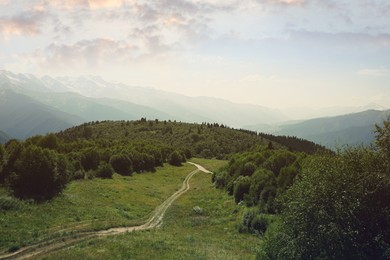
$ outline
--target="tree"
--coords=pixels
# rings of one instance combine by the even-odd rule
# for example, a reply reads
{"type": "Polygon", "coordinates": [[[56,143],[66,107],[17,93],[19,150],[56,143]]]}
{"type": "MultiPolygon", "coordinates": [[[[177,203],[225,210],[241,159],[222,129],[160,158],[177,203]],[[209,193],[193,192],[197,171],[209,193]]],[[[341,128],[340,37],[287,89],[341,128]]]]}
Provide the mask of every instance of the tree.
{"type": "Polygon", "coordinates": [[[2,167],[4,162],[5,152],[5,151],[3,147],[1,143],[0,146],[0,174],[2,171],[2,167]]]}
{"type": "Polygon", "coordinates": [[[67,158],[51,150],[38,147],[34,145],[31,145],[21,152],[20,156],[15,163],[15,171],[9,178],[9,182],[10,188],[15,196],[24,199],[32,199],[39,201],[50,199],[62,191],[68,181],[69,175],[67,158]]]}
{"type": "Polygon", "coordinates": [[[9,177],[11,173],[15,171],[15,164],[17,160],[22,152],[24,148],[21,142],[16,140],[12,140],[8,142],[7,142],[5,146],[5,150],[4,159],[2,170],[0,173],[0,183],[2,183],[9,177]]]}
{"type": "Polygon", "coordinates": [[[243,168],[243,173],[242,171],[241,175],[248,176],[252,176],[252,175],[255,171],[256,170],[256,166],[255,164],[251,162],[247,162],[247,164],[246,162],[243,168]]]}
{"type": "Polygon", "coordinates": [[[84,125],[83,130],[83,137],[87,139],[90,139],[92,137],[93,133],[93,128],[90,126],[88,126],[84,125]]]}
{"type": "Polygon", "coordinates": [[[99,165],[100,161],[100,153],[95,149],[97,148],[89,148],[85,150],[84,150],[81,157],[81,163],[85,171],[92,170],[96,170],[99,165]]]}
{"type": "Polygon", "coordinates": [[[128,176],[132,174],[133,170],[133,164],[131,158],[126,154],[122,153],[120,154],[119,154],[111,156],[110,161],[109,161],[114,170],[119,174],[128,176]]]}
{"type": "Polygon", "coordinates": [[[43,148],[53,149],[57,149],[59,141],[56,135],[52,134],[52,133],[45,136],[40,140],[38,145],[42,147],[43,148]]]}
{"type": "Polygon", "coordinates": [[[169,157],[169,164],[170,164],[174,166],[181,166],[181,164],[183,160],[183,159],[179,152],[177,151],[175,151],[171,153],[169,157]]]}
{"type": "Polygon", "coordinates": [[[239,203],[244,198],[244,194],[248,194],[249,193],[250,185],[250,177],[246,176],[239,176],[235,182],[234,185],[234,189],[233,193],[235,200],[236,203],[239,203]]]}
{"type": "MultiPolygon", "coordinates": [[[[383,127],[376,125],[375,124],[376,130],[376,144],[377,146],[381,151],[385,159],[386,158],[390,158],[390,115],[385,122],[384,120],[383,127]]],[[[388,166],[388,170],[390,170],[390,163],[388,163],[387,168],[388,166]]]]}
{"type": "Polygon", "coordinates": [[[265,253],[269,258],[322,259],[390,259],[390,209],[389,205],[390,197],[390,178],[379,154],[369,149],[358,148],[352,150],[348,150],[337,156],[324,156],[315,158],[308,161],[305,166],[299,180],[287,191],[284,200],[284,210],[282,216],[282,229],[265,243],[265,253]]]}

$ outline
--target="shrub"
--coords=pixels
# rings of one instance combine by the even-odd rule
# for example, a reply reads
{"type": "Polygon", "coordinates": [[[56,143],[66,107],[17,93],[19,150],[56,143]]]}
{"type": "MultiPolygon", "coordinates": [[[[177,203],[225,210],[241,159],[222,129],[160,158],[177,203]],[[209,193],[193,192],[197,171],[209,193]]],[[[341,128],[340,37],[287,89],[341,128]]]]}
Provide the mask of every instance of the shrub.
{"type": "Polygon", "coordinates": [[[264,234],[267,229],[269,222],[268,218],[265,215],[261,214],[257,208],[248,208],[250,209],[246,209],[241,222],[239,226],[239,232],[242,233],[247,233],[264,234]]]}
{"type": "Polygon", "coordinates": [[[74,171],[74,173],[72,175],[71,179],[73,180],[77,180],[84,179],[85,177],[85,172],[81,169],[74,171]]]}
{"type": "Polygon", "coordinates": [[[119,154],[111,156],[110,161],[110,163],[113,169],[119,174],[128,176],[132,174],[133,171],[132,162],[131,158],[128,155],[124,154],[119,154]]]}
{"type": "Polygon", "coordinates": [[[111,165],[103,161],[103,162],[100,163],[97,170],[96,171],[96,177],[108,179],[108,178],[112,178],[113,174],[114,174],[114,170],[111,165]]]}
{"type": "Polygon", "coordinates": [[[174,166],[180,166],[183,164],[181,164],[183,160],[183,159],[179,152],[175,151],[171,153],[169,159],[169,164],[173,165],[174,166]]]}
{"type": "Polygon", "coordinates": [[[234,185],[234,189],[233,193],[235,200],[236,203],[239,203],[244,198],[244,194],[248,194],[249,193],[250,183],[250,177],[246,176],[239,176],[235,182],[234,185]]]}
{"type": "Polygon", "coordinates": [[[100,154],[97,150],[96,152],[96,148],[87,148],[89,149],[84,150],[81,157],[81,163],[85,171],[92,170],[96,170],[99,165],[100,161],[100,154]]]}
{"type": "Polygon", "coordinates": [[[248,176],[252,176],[252,175],[255,171],[256,170],[256,166],[255,164],[251,162],[247,162],[247,164],[246,162],[243,168],[243,173],[242,171],[241,175],[248,176]]]}

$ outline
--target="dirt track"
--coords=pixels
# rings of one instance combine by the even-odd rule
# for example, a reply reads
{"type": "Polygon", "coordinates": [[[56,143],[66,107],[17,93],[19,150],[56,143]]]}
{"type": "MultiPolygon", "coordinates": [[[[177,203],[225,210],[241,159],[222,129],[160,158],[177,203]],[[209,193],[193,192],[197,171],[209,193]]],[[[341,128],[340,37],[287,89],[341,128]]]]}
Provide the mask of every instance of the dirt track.
{"type": "Polygon", "coordinates": [[[167,210],[175,200],[190,189],[190,180],[193,175],[200,171],[210,173],[210,172],[200,165],[189,162],[191,164],[197,167],[197,169],[188,174],[185,179],[181,188],[172,195],[154,210],[152,215],[144,224],[137,226],[113,228],[105,230],[77,233],[73,236],[63,237],[39,243],[22,248],[15,252],[7,254],[0,255],[0,259],[26,259],[34,256],[46,254],[78,243],[92,238],[123,234],[123,233],[137,231],[151,229],[161,226],[163,222],[163,218],[167,210]]]}

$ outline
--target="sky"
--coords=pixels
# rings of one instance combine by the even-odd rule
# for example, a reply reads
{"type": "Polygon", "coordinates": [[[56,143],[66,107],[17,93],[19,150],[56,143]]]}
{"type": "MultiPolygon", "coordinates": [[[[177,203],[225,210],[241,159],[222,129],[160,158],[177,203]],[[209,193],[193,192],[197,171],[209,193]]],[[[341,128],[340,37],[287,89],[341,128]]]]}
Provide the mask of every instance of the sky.
{"type": "Polygon", "coordinates": [[[337,106],[364,106],[372,102],[390,108],[390,1],[384,0],[149,0],[0,0],[0,68],[17,73],[31,73],[37,75],[65,76],[98,75],[109,81],[122,82],[132,86],[144,86],[194,96],[210,96],[224,98],[235,102],[256,104],[273,108],[289,108],[294,107],[317,108],[337,106]]]}

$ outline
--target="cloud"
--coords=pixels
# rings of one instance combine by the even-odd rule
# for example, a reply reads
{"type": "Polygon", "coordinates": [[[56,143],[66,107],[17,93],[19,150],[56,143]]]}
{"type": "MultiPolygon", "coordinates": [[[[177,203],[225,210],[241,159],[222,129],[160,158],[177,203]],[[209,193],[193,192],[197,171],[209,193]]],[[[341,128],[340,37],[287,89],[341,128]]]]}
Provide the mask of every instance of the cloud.
{"type": "Polygon", "coordinates": [[[358,71],[357,74],[364,76],[381,77],[389,77],[390,75],[390,69],[380,68],[378,69],[363,69],[358,71]]]}
{"type": "Polygon", "coordinates": [[[34,36],[40,33],[47,19],[50,15],[45,11],[45,5],[34,3],[30,3],[16,9],[11,5],[9,1],[0,0],[0,35],[3,39],[7,39],[13,36],[34,36]]]}
{"type": "Polygon", "coordinates": [[[138,47],[132,45],[126,42],[120,41],[116,41],[109,39],[95,39],[91,40],[86,40],[80,41],[72,45],[58,44],[52,44],[46,48],[43,54],[45,66],[69,67],[69,66],[77,68],[86,67],[94,68],[104,66],[112,63],[125,61],[126,59],[135,58],[139,55],[138,47]]]}
{"type": "Polygon", "coordinates": [[[289,6],[299,6],[305,4],[306,4],[306,0],[257,0],[258,3],[265,5],[271,4],[275,4],[289,6]]]}
{"type": "Polygon", "coordinates": [[[11,18],[7,17],[0,17],[0,33],[3,37],[3,38],[7,39],[11,36],[14,35],[18,36],[23,35],[33,36],[38,34],[40,30],[40,24],[43,18],[38,15],[23,16],[12,17],[11,18]]]}
{"type": "Polygon", "coordinates": [[[167,53],[169,49],[161,43],[159,37],[155,36],[132,42],[127,40],[122,40],[118,41],[105,38],[100,38],[89,40],[85,40],[79,41],[73,44],[59,44],[55,43],[51,44],[45,48],[19,57],[23,63],[35,64],[45,71],[70,71],[74,72],[89,71],[104,69],[124,68],[129,65],[139,64],[148,59],[157,59],[167,53]]]}
{"type": "Polygon", "coordinates": [[[124,1],[120,0],[88,0],[88,4],[91,9],[109,8],[113,8],[120,7],[124,4],[124,1]]]}
{"type": "Polygon", "coordinates": [[[280,4],[289,5],[301,5],[305,3],[305,0],[271,0],[271,2],[280,3],[280,4]]]}

